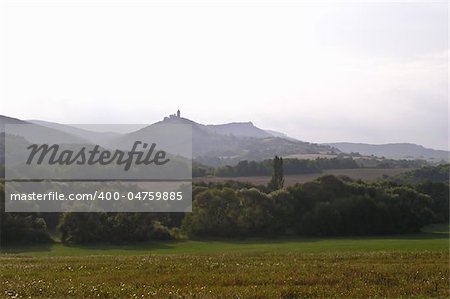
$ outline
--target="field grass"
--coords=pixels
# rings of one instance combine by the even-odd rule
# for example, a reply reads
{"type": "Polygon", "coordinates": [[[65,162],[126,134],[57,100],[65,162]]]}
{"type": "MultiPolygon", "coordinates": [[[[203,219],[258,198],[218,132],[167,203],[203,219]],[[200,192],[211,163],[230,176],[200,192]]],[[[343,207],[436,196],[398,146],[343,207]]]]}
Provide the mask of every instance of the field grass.
{"type": "MultiPolygon", "coordinates": [[[[383,176],[394,176],[412,169],[397,168],[397,169],[382,169],[360,168],[357,169],[342,169],[326,170],[321,173],[290,175],[285,175],[285,186],[290,186],[299,183],[303,183],[315,180],[319,177],[328,174],[339,176],[347,176],[353,179],[360,179],[369,181],[374,180],[383,176]]],[[[204,181],[205,182],[222,182],[228,180],[233,180],[243,182],[248,182],[257,185],[265,185],[270,181],[271,177],[269,176],[250,176],[246,177],[204,177],[194,178],[194,182],[204,181]]]]}
{"type": "MultiPolygon", "coordinates": [[[[150,244],[119,246],[106,245],[86,246],[66,246],[55,244],[48,246],[4,248],[0,261],[0,296],[12,298],[43,297],[63,298],[68,297],[90,297],[101,298],[118,297],[141,298],[153,297],[162,298],[202,297],[231,298],[243,298],[354,297],[447,297],[449,293],[448,283],[449,275],[448,224],[446,233],[433,233],[429,232],[412,235],[354,238],[314,238],[267,240],[158,242],[150,244]]],[[[427,231],[446,229],[441,226],[428,228],[427,231]]]]}
{"type": "Polygon", "coordinates": [[[1,265],[1,287],[5,297],[49,297],[58,298],[73,297],[86,298],[90,297],[101,298],[117,297],[138,298],[154,297],[163,298],[202,297],[234,298],[249,297],[255,298],[338,297],[350,298],[363,297],[448,297],[448,252],[418,251],[410,253],[385,252],[335,253],[306,254],[297,252],[224,253],[206,256],[200,255],[158,255],[124,256],[50,257],[21,257],[3,258],[1,265]]]}

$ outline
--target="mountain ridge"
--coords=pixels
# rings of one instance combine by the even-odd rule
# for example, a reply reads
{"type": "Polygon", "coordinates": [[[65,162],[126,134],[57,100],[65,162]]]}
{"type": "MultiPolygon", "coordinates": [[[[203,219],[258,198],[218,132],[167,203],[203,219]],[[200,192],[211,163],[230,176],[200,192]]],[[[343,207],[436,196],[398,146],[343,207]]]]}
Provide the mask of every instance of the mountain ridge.
{"type": "Polygon", "coordinates": [[[297,153],[309,153],[328,152],[332,150],[329,146],[319,145],[292,139],[287,139],[274,136],[255,126],[250,122],[237,122],[229,124],[215,125],[204,125],[183,117],[178,114],[167,117],[160,121],[132,133],[132,138],[144,138],[146,130],[151,130],[152,126],[155,126],[166,123],[183,124],[188,124],[192,126],[192,151],[194,160],[203,164],[213,166],[229,164],[235,164],[242,160],[260,160],[271,158],[275,155],[287,155],[297,153]],[[248,130],[237,135],[236,129],[244,127],[248,130]]]}
{"type": "Polygon", "coordinates": [[[193,155],[194,159],[204,164],[213,166],[229,164],[234,164],[242,160],[260,160],[271,158],[275,155],[283,156],[309,154],[319,154],[359,153],[365,156],[372,156],[394,159],[421,159],[434,162],[449,161],[449,151],[430,149],[418,144],[408,143],[371,144],[363,143],[340,142],[317,144],[298,140],[290,137],[283,133],[270,130],[264,130],[254,125],[252,121],[240,122],[235,122],[215,125],[211,124],[205,125],[183,117],[179,113],[165,117],[159,121],[129,133],[103,133],[80,129],[73,126],[39,120],[26,121],[11,117],[0,115],[0,126],[10,123],[15,124],[22,124],[33,123],[39,126],[46,127],[53,132],[62,132],[101,144],[116,144],[120,138],[124,140],[132,138],[145,138],[146,132],[150,127],[168,123],[181,124],[188,124],[192,126],[193,155]]]}

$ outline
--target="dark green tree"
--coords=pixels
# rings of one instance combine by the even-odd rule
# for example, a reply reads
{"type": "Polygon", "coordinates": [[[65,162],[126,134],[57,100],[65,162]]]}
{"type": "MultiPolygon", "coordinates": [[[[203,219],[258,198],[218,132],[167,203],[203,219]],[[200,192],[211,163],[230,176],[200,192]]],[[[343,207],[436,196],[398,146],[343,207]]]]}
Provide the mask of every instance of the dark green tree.
{"type": "Polygon", "coordinates": [[[273,169],[271,181],[269,183],[268,187],[269,189],[274,191],[283,188],[284,182],[284,181],[283,161],[282,157],[275,156],[273,160],[273,169]]]}

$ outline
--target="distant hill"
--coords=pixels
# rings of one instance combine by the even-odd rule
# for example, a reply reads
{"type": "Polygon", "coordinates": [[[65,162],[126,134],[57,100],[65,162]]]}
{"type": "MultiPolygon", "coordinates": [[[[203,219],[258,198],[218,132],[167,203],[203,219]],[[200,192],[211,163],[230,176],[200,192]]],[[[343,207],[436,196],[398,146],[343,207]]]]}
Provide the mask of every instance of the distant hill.
{"type": "MultiPolygon", "coordinates": [[[[82,129],[71,126],[39,120],[26,121],[6,116],[0,116],[0,132],[4,130],[4,124],[26,124],[32,122],[39,133],[49,137],[56,143],[73,143],[99,144],[105,146],[118,146],[126,144],[133,140],[146,140],[151,134],[158,130],[158,126],[171,123],[176,124],[189,124],[192,128],[192,154],[194,161],[209,166],[232,165],[244,160],[252,160],[259,161],[272,158],[275,154],[284,157],[294,155],[328,154],[333,152],[333,154],[358,152],[362,155],[367,156],[373,155],[390,159],[421,159],[435,162],[448,161],[449,151],[429,149],[419,145],[402,143],[394,144],[376,145],[357,143],[342,143],[314,144],[291,138],[282,133],[259,128],[251,122],[238,122],[216,125],[204,125],[175,114],[160,121],[130,133],[98,132],[82,129]]],[[[182,140],[167,140],[173,148],[179,144],[181,149],[182,140]]],[[[32,134],[27,134],[26,139],[33,143],[36,136],[32,134]]],[[[161,135],[162,141],[165,137],[161,135]]]]}
{"type": "Polygon", "coordinates": [[[0,132],[5,132],[5,125],[10,124],[29,125],[26,130],[14,130],[14,135],[23,136],[28,142],[41,142],[43,137],[49,143],[58,143],[65,144],[75,143],[79,144],[88,143],[90,142],[84,138],[65,132],[61,130],[44,126],[37,124],[35,124],[15,118],[0,115],[0,132]]]}
{"type": "Polygon", "coordinates": [[[266,132],[273,136],[274,137],[278,137],[287,139],[292,140],[297,140],[297,139],[290,137],[286,134],[284,133],[272,130],[267,130],[266,128],[265,132],[266,132]]]}
{"type": "Polygon", "coordinates": [[[267,130],[261,129],[256,126],[250,121],[248,122],[235,122],[217,125],[207,125],[206,128],[209,129],[218,134],[227,135],[231,135],[239,137],[247,137],[260,138],[277,137],[292,140],[297,140],[294,138],[292,138],[285,134],[284,133],[272,130],[267,130]]]}
{"type": "Polygon", "coordinates": [[[5,124],[27,124],[27,122],[19,119],[5,116],[1,115],[0,116],[0,132],[4,132],[5,130],[5,124]]]}
{"type": "Polygon", "coordinates": [[[130,140],[143,139],[158,126],[162,124],[188,124],[192,126],[192,153],[195,161],[209,166],[215,166],[229,164],[235,164],[242,160],[262,160],[271,158],[275,155],[280,155],[301,154],[327,152],[332,150],[329,146],[313,144],[296,140],[277,137],[275,137],[250,123],[234,123],[215,126],[216,125],[204,125],[188,119],[172,115],[171,117],[167,117],[162,121],[156,123],[137,131],[122,136],[113,141],[117,143],[124,143],[130,140]]]}
{"type": "MultiPolygon", "coordinates": [[[[42,143],[42,140],[45,140],[45,143],[51,144],[55,143],[60,144],[82,144],[89,143],[86,139],[55,129],[35,124],[15,118],[0,115],[0,165],[5,165],[5,138],[8,142],[8,145],[13,146],[9,148],[14,150],[10,153],[13,153],[17,148],[17,150],[26,148],[30,143],[42,143]],[[17,128],[10,128],[6,135],[5,130],[5,125],[27,125],[26,130],[17,128]]],[[[2,171],[1,176],[5,175],[2,171]]],[[[4,169],[0,167],[1,171],[4,169]]]]}
{"type": "Polygon", "coordinates": [[[82,138],[94,143],[101,145],[105,145],[113,139],[119,137],[121,134],[113,132],[97,132],[89,130],[81,129],[70,125],[66,125],[53,122],[49,122],[40,120],[28,120],[28,122],[54,129],[82,138]]]}
{"type": "Polygon", "coordinates": [[[234,122],[230,123],[217,125],[207,125],[206,127],[212,131],[218,134],[227,135],[231,135],[241,137],[247,137],[262,138],[273,137],[273,135],[255,126],[254,126],[252,122],[234,122]]]}
{"type": "Polygon", "coordinates": [[[448,161],[450,152],[448,151],[426,148],[420,145],[407,143],[396,143],[376,145],[372,144],[341,142],[343,143],[327,143],[327,145],[334,147],[345,153],[357,152],[363,155],[368,156],[373,155],[379,157],[383,157],[391,159],[421,159],[435,162],[448,161]]]}

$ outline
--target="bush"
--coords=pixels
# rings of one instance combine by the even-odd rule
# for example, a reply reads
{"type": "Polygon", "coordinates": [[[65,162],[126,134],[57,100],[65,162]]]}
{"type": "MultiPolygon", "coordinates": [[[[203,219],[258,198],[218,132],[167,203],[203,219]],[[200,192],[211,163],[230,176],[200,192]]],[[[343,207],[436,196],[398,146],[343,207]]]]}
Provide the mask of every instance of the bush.
{"type": "Polygon", "coordinates": [[[61,240],[66,243],[85,243],[102,242],[113,243],[136,242],[141,242],[153,240],[166,240],[173,239],[169,229],[158,221],[153,214],[147,213],[64,213],[59,228],[62,234],[61,240]]]}

